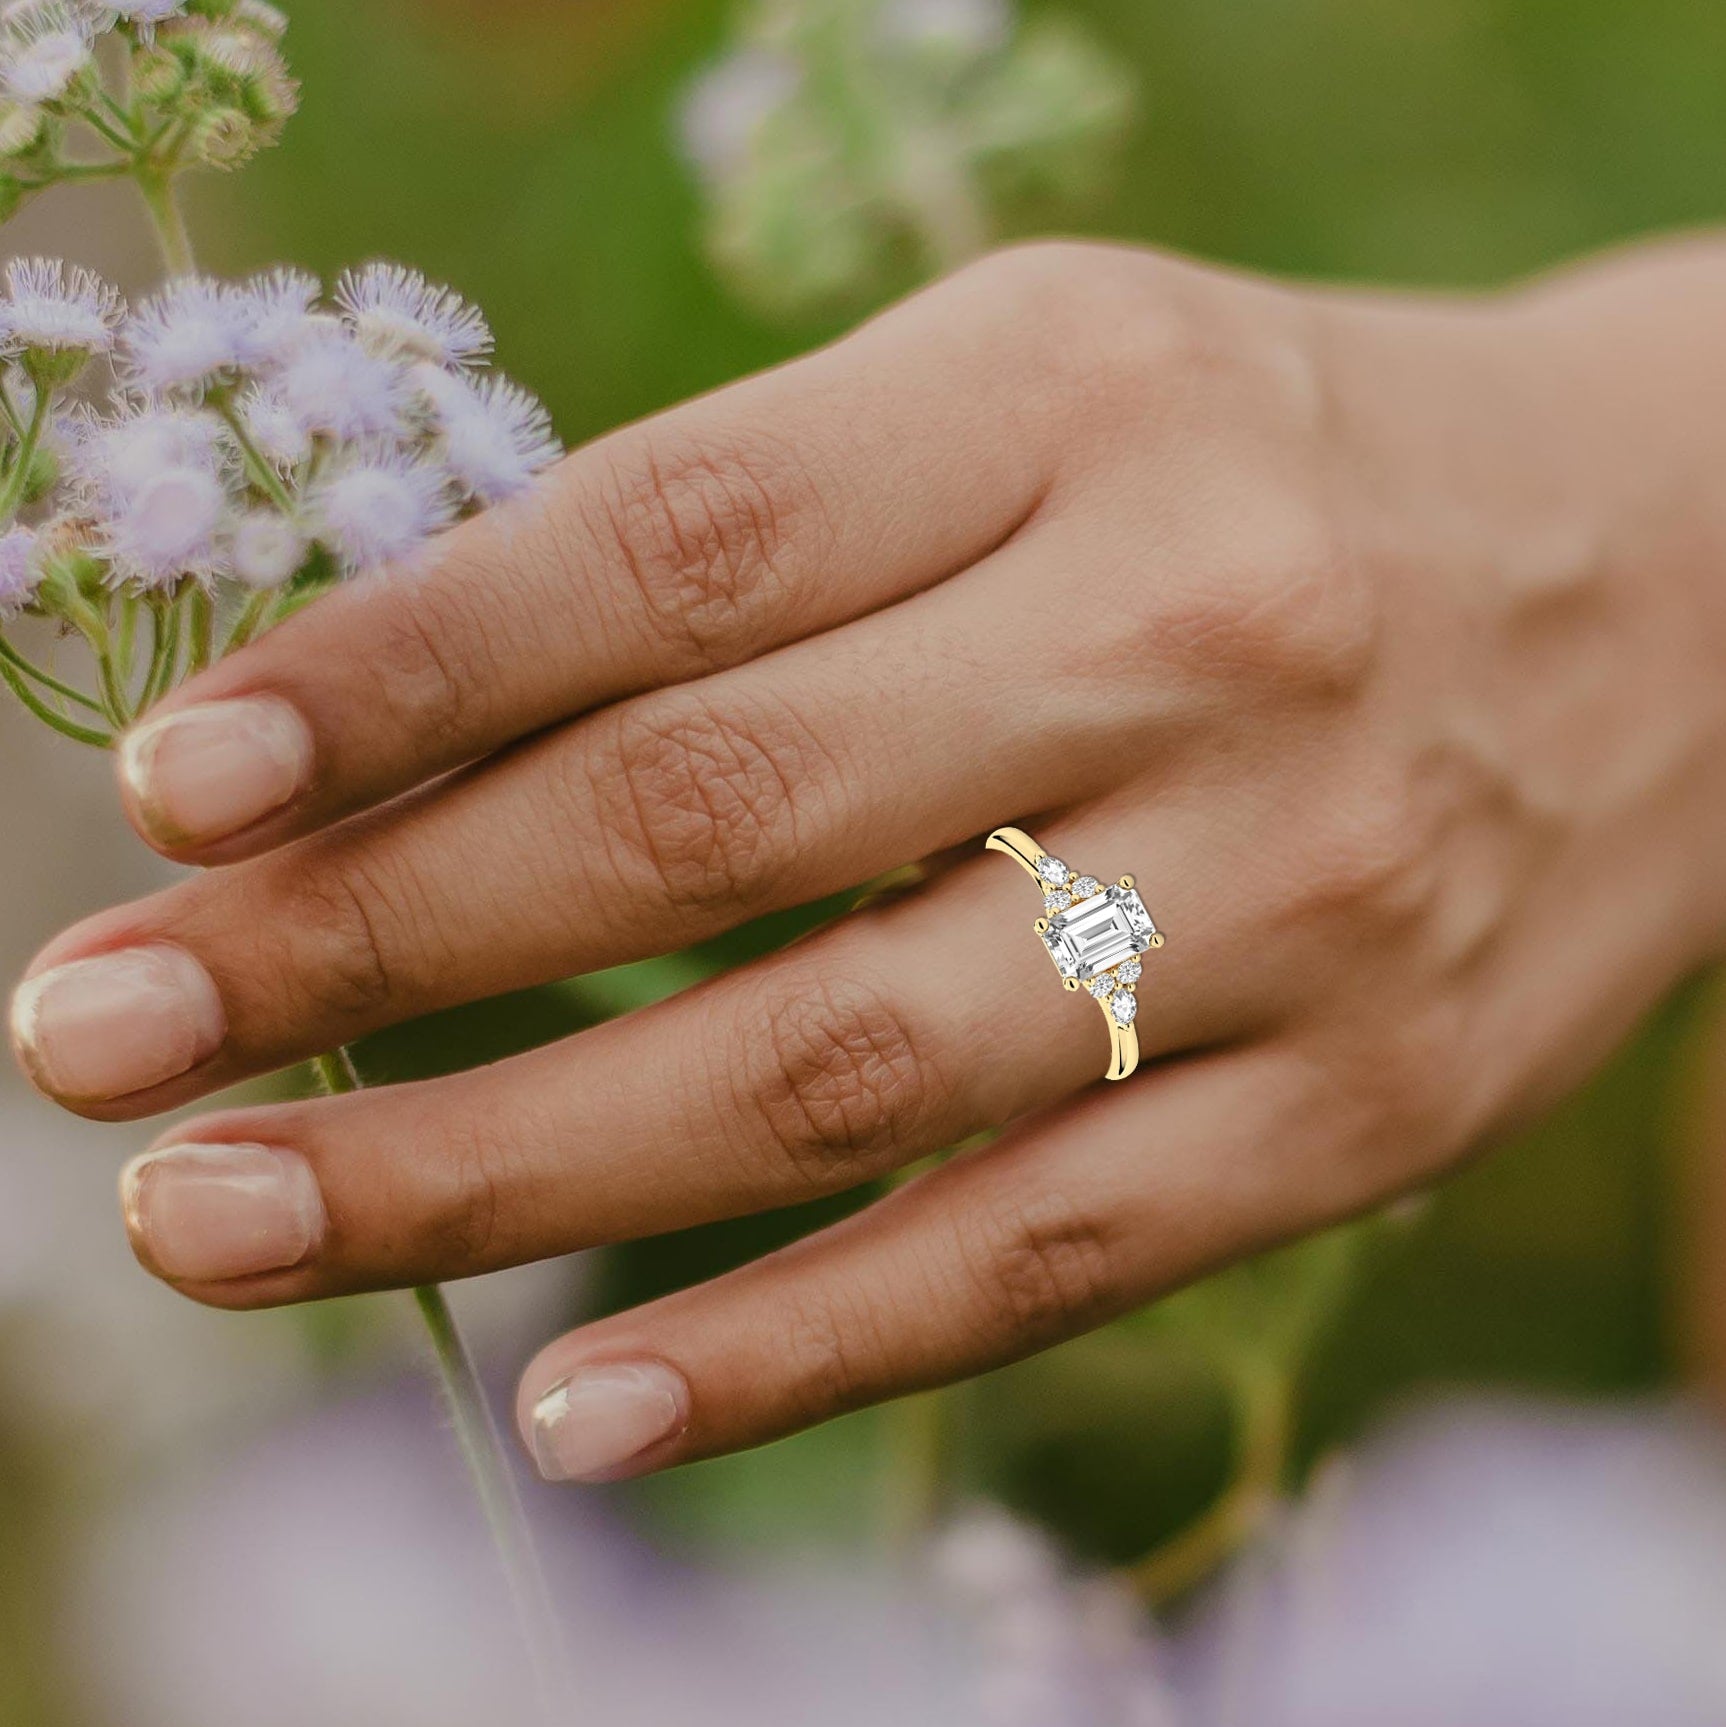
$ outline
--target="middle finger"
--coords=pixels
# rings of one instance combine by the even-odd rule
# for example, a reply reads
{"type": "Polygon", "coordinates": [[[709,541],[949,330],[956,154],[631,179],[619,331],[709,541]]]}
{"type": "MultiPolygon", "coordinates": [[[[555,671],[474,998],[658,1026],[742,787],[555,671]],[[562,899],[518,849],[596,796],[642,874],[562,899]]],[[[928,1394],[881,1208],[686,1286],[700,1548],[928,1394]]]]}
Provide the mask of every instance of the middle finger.
{"type": "Polygon", "coordinates": [[[762,913],[815,899],[972,836],[1009,814],[1072,804],[1122,775],[1119,702],[1089,680],[1052,680],[1037,650],[1059,595],[1020,601],[1013,590],[1050,552],[1022,542],[950,584],[850,628],[675,690],[656,692],[575,723],[442,785],[267,857],[210,874],[83,924],[40,955],[14,1006],[14,1035],[42,1089],[88,1114],[121,1119],[153,1112],[431,1011],[672,950],[762,913]],[[955,736],[988,739],[988,749],[955,748],[955,736]]]}

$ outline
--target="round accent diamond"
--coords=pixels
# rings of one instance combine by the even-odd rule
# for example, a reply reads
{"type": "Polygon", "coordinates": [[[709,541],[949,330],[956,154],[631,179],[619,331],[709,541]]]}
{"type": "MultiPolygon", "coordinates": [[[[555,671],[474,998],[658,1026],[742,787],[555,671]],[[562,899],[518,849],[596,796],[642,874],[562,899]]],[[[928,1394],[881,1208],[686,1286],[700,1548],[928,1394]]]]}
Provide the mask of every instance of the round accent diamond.
{"type": "Polygon", "coordinates": [[[1116,970],[1116,979],[1120,985],[1129,986],[1137,982],[1142,975],[1143,967],[1138,959],[1134,958],[1123,961],[1116,970]]]}
{"type": "Polygon", "coordinates": [[[1056,914],[1066,911],[1073,903],[1071,895],[1064,891],[1047,893],[1045,900],[1046,911],[1051,914],[1056,914]]]}
{"type": "Polygon", "coordinates": [[[1101,891],[1101,885],[1095,877],[1081,876],[1072,885],[1071,893],[1076,901],[1086,899],[1101,891]]]}
{"type": "Polygon", "coordinates": [[[1104,974],[1088,982],[1087,988],[1094,997],[1101,1000],[1114,993],[1117,986],[1116,978],[1110,974],[1104,974]]]}
{"type": "Polygon", "coordinates": [[[1129,991],[1124,990],[1113,997],[1110,1006],[1110,1011],[1115,1021],[1122,1026],[1130,1025],[1136,1017],[1138,1006],[1136,997],[1129,991]]]}
{"type": "Polygon", "coordinates": [[[1064,887],[1071,873],[1064,862],[1052,856],[1044,856],[1037,865],[1037,870],[1042,879],[1057,887],[1064,887]]]}

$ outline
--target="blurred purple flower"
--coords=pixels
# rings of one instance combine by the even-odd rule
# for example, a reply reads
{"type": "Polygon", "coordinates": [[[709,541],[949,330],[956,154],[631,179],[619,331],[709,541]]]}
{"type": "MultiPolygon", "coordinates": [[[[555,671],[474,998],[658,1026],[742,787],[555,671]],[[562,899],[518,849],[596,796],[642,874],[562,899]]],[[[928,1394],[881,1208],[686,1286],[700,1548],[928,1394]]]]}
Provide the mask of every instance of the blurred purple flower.
{"type": "Polygon", "coordinates": [[[1726,1446],[1701,1417],[1656,1410],[1602,1412],[1475,1404],[1440,1408],[1406,1418],[1351,1461],[1333,1467],[1273,1541],[1235,1567],[1184,1639],[1184,1678],[1192,1727],[1719,1727],[1726,1715],[1726,1446]]]}

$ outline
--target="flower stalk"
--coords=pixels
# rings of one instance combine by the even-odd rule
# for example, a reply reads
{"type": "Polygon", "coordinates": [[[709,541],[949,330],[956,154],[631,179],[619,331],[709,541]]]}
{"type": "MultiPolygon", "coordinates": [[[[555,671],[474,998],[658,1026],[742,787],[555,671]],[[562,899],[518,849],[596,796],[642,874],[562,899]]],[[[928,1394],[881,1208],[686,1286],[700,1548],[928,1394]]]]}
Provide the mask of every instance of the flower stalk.
{"type": "MultiPolygon", "coordinates": [[[[478,310],[402,266],[375,265],[343,277],[334,306],[321,305],[322,283],[288,269],[234,285],[201,278],[178,190],[186,171],[234,169],[275,138],[298,101],[278,44],[286,20],[258,0],[157,0],[148,8],[0,0],[0,222],[48,185],[129,177],[150,217],[170,281],[156,297],[128,313],[116,291],[89,272],[43,258],[10,263],[0,295],[0,627],[24,613],[85,644],[94,680],[89,691],[30,660],[0,633],[0,681],[30,714],[73,742],[104,749],[179,682],[250,641],[329,585],[411,557],[448,524],[526,493],[561,451],[542,406],[507,380],[486,371],[492,335],[478,310]]],[[[458,1439],[506,1574],[550,1720],[567,1700],[561,1640],[502,1437],[442,1290],[414,1292],[458,1439]]],[[[360,1086],[352,1061],[340,1051],[316,1064],[319,1083],[333,1095],[360,1086]]]]}

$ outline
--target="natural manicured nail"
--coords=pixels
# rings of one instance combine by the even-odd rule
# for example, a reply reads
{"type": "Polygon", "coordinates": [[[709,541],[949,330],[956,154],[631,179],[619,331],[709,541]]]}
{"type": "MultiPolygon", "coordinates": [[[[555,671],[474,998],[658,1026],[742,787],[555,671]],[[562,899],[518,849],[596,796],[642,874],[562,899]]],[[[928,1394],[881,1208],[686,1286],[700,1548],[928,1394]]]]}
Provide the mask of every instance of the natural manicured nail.
{"type": "Polygon", "coordinates": [[[531,1442],[537,1466],[547,1481],[603,1481],[632,1473],[630,1465],[648,1451],[682,1431],[688,1420],[688,1387],[681,1375],[660,1363],[598,1365],[580,1371],[551,1389],[534,1407],[531,1420],[531,1442]]]}
{"type": "Polygon", "coordinates": [[[268,696],[195,705],[147,722],[127,734],[120,749],[120,771],[141,825],[156,843],[172,846],[211,842],[239,832],[293,800],[309,784],[314,758],[313,738],[304,720],[290,704],[268,696]]]}
{"type": "Polygon", "coordinates": [[[121,1174],[121,1196],[127,1229],[140,1260],[158,1275],[184,1282],[220,1282],[296,1266],[320,1246],[326,1225],[324,1206],[315,1176],[306,1160],[296,1152],[259,1145],[184,1144],[164,1148],[134,1159],[121,1174]]]}
{"type": "Polygon", "coordinates": [[[42,1090],[67,1101],[103,1101],[142,1091],[183,1074],[216,1053],[226,1036],[226,1016],[215,984],[200,963],[182,948],[160,945],[129,949],[59,966],[26,981],[13,996],[11,1032],[22,1061],[42,1090]]]}

